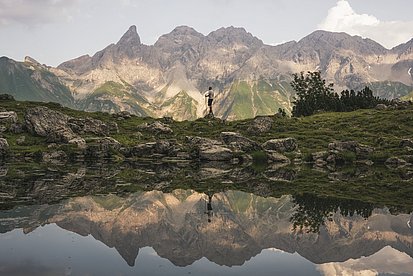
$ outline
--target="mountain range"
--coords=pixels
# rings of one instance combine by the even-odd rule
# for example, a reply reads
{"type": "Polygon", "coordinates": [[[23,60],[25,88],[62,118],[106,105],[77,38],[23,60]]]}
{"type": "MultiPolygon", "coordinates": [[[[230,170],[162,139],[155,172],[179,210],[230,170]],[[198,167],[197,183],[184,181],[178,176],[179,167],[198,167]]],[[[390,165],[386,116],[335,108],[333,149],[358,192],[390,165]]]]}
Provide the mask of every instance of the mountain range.
{"type": "Polygon", "coordinates": [[[392,49],[387,49],[371,39],[318,30],[299,40],[275,46],[267,45],[244,29],[232,27],[221,28],[205,36],[188,26],[179,26],[169,33],[161,36],[154,45],[146,45],[142,43],[135,26],[131,26],[118,42],[110,45],[92,56],[86,55],[64,62],[56,67],[46,66],[27,56],[22,63],[5,57],[0,57],[0,93],[9,93],[19,100],[50,101],[81,110],[113,112],[128,111],[136,115],[157,117],[170,116],[177,120],[191,120],[203,116],[206,110],[203,94],[211,85],[217,94],[214,109],[215,115],[228,120],[242,119],[276,113],[279,107],[291,112],[294,92],[289,83],[294,72],[320,70],[327,82],[333,82],[338,93],[344,89],[359,89],[369,85],[377,96],[392,99],[410,95],[413,91],[413,39],[392,49]]]}

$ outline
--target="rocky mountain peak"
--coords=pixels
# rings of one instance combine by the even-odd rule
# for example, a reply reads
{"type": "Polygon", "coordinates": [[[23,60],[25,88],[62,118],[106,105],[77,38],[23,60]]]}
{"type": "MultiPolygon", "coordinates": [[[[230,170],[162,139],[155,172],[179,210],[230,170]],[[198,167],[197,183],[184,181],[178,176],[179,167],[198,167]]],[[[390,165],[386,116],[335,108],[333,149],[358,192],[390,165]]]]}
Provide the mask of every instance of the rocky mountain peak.
{"type": "Polygon", "coordinates": [[[244,28],[231,26],[229,27],[223,27],[219,29],[208,34],[208,36],[206,37],[219,43],[232,44],[238,43],[249,46],[264,45],[262,41],[248,32],[244,28]]]}
{"type": "Polygon", "coordinates": [[[24,62],[27,63],[38,66],[42,65],[38,62],[38,61],[33,58],[29,56],[27,56],[24,58],[24,62]]]}
{"type": "Polygon", "coordinates": [[[135,25],[132,25],[128,30],[121,38],[118,42],[117,45],[123,45],[128,46],[126,45],[133,46],[140,45],[141,43],[140,37],[139,36],[137,32],[137,29],[135,25]]]}
{"type": "Polygon", "coordinates": [[[300,40],[298,43],[304,46],[315,49],[332,51],[337,48],[340,49],[351,50],[356,53],[360,54],[371,55],[380,55],[385,54],[388,50],[378,43],[370,39],[359,37],[361,36],[352,36],[346,33],[342,32],[332,32],[321,30],[317,30],[300,40]]]}
{"type": "Polygon", "coordinates": [[[162,35],[157,41],[154,46],[156,47],[167,48],[174,48],[171,46],[176,45],[174,46],[188,44],[192,45],[196,44],[200,42],[200,40],[204,38],[204,35],[198,32],[194,29],[190,27],[186,26],[179,26],[170,32],[170,33],[162,35]]]}

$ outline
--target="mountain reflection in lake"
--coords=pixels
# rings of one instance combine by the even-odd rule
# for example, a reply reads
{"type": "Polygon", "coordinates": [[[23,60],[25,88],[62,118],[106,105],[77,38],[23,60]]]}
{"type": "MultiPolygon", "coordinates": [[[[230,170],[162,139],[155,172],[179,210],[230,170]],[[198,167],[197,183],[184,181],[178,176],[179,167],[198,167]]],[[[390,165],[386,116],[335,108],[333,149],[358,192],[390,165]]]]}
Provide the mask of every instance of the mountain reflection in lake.
{"type": "MultiPolygon", "coordinates": [[[[159,164],[155,166],[142,164],[138,167],[124,167],[112,166],[60,168],[29,167],[21,164],[7,167],[0,177],[0,275],[212,275],[352,275],[360,273],[370,275],[386,274],[413,275],[413,236],[410,198],[403,193],[393,195],[392,201],[386,196],[370,194],[370,200],[364,200],[366,191],[360,190],[360,197],[333,197],[321,194],[329,187],[331,193],[344,195],[350,191],[340,180],[317,188],[318,182],[311,187],[316,193],[308,193],[306,182],[299,181],[309,175],[306,168],[272,168],[260,171],[249,168],[205,167],[192,168],[187,164],[159,164]]],[[[378,173],[358,169],[333,173],[347,180],[361,175],[365,178],[378,173]]],[[[375,187],[367,187],[364,181],[360,183],[368,190],[384,185],[388,191],[398,193],[395,188],[404,185],[409,189],[411,182],[389,182],[377,182],[375,187]]],[[[313,177],[319,173],[310,171],[313,177]]]]}

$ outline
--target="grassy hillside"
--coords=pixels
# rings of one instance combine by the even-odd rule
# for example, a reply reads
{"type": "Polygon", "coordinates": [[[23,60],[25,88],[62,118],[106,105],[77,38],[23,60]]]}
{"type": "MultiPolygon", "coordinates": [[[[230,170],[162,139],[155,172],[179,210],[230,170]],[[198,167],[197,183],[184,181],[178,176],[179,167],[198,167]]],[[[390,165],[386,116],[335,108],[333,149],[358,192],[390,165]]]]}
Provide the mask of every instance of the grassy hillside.
{"type": "Polygon", "coordinates": [[[235,81],[231,86],[227,94],[219,107],[220,112],[224,118],[228,118],[230,120],[241,120],[261,115],[271,115],[277,113],[279,107],[287,110],[287,112],[291,111],[289,95],[291,94],[291,90],[289,83],[261,79],[259,80],[249,82],[245,81],[235,81]]]}
{"type": "Polygon", "coordinates": [[[139,116],[147,116],[151,114],[150,105],[146,100],[137,93],[133,87],[126,83],[120,83],[109,81],[99,87],[84,99],[80,100],[77,104],[79,109],[91,112],[100,111],[115,113],[125,110],[130,112],[139,116]]]}
{"type": "Polygon", "coordinates": [[[64,85],[60,81],[56,76],[47,70],[28,63],[19,63],[5,57],[0,57],[0,93],[6,93],[11,95],[18,100],[26,100],[44,102],[56,102],[69,107],[74,107],[74,100],[69,89],[64,85]]]}

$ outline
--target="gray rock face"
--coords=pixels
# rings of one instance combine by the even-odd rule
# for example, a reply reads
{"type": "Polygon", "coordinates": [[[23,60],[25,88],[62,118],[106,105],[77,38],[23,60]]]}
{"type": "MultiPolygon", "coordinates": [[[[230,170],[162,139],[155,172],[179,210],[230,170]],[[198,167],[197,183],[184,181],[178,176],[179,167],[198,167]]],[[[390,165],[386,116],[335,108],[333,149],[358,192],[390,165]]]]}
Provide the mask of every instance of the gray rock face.
{"type": "Polygon", "coordinates": [[[252,140],[242,136],[238,133],[232,132],[222,132],[221,134],[221,138],[224,142],[227,145],[236,150],[245,152],[249,152],[260,149],[260,147],[258,143],[252,140]]]}
{"type": "Polygon", "coordinates": [[[217,145],[204,145],[199,147],[199,157],[201,160],[214,161],[228,161],[232,159],[233,158],[233,154],[231,150],[225,147],[217,145]]]}
{"type": "Polygon", "coordinates": [[[248,132],[253,133],[263,133],[267,132],[271,129],[273,121],[274,120],[270,117],[258,117],[254,119],[248,129],[248,132]]]}
{"type": "Polygon", "coordinates": [[[8,153],[9,149],[9,145],[6,139],[4,138],[0,138],[0,157],[4,157],[8,153]]]}
{"type": "Polygon", "coordinates": [[[274,139],[269,140],[263,144],[262,143],[262,148],[263,148],[267,151],[275,151],[281,153],[288,152],[292,152],[298,149],[298,145],[295,139],[288,137],[290,138],[274,139]]]}
{"type": "Polygon", "coordinates": [[[17,113],[13,111],[6,111],[4,112],[0,112],[0,123],[6,122],[7,123],[16,123],[18,119],[17,113]]]}
{"type": "Polygon", "coordinates": [[[194,157],[202,160],[211,161],[228,161],[233,159],[233,153],[230,149],[223,146],[221,142],[212,139],[201,137],[189,137],[185,137],[187,142],[193,149],[193,153],[194,157]]]}
{"type": "Polygon", "coordinates": [[[34,108],[30,108],[26,111],[25,118],[25,123],[27,128],[32,134],[36,134],[40,136],[47,137],[48,142],[60,142],[67,143],[78,136],[68,127],[69,116],[59,112],[50,109],[46,107],[36,107],[34,108]]]}
{"type": "Polygon", "coordinates": [[[78,146],[83,144],[82,138],[79,137],[78,134],[91,133],[97,135],[107,135],[113,128],[117,129],[117,125],[111,126],[108,125],[99,120],[88,118],[83,119],[73,118],[57,111],[44,107],[36,107],[34,108],[30,108],[26,111],[25,118],[25,124],[27,129],[32,133],[40,136],[47,137],[48,142],[67,143],[77,144],[78,146]]]}

